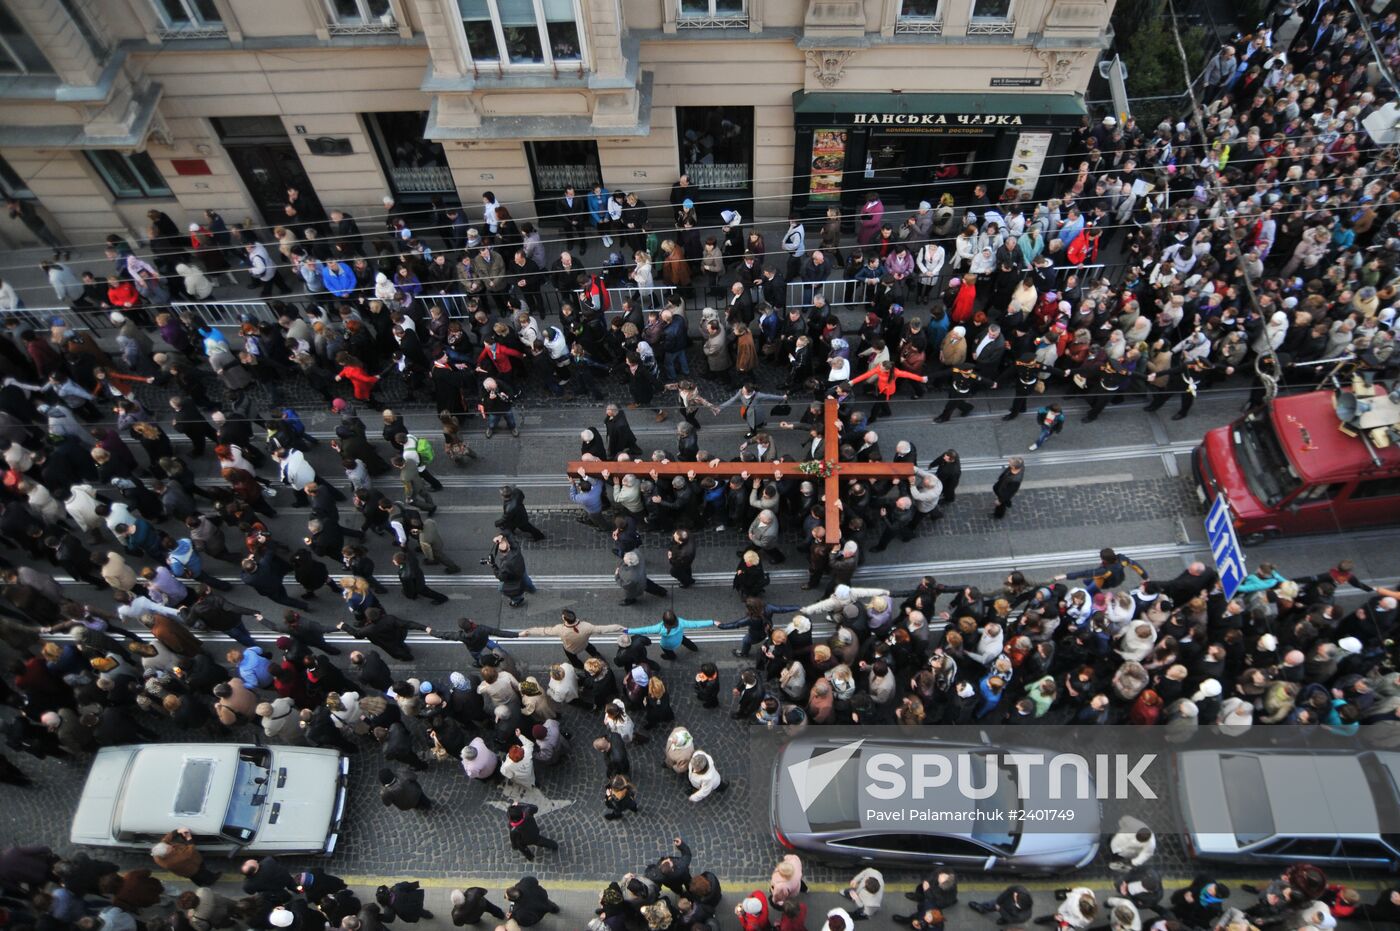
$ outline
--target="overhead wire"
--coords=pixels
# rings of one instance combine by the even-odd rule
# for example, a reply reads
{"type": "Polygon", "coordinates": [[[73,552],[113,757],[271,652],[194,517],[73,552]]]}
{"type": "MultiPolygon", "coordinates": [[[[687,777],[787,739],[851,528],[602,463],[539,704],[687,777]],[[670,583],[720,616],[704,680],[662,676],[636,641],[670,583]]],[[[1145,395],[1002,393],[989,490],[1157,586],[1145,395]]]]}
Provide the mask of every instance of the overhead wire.
{"type": "MultiPolygon", "coordinates": [[[[360,298],[375,299],[371,293],[373,284],[357,285],[351,297],[340,298],[327,291],[310,292],[293,290],[275,297],[248,296],[223,300],[213,297],[203,300],[138,304],[135,309],[153,311],[168,309],[188,309],[189,305],[205,303],[214,304],[260,304],[279,301],[290,303],[310,302],[339,303],[353,303],[360,298]]],[[[532,272],[512,272],[508,265],[499,277],[513,281],[530,278],[549,279],[559,274],[556,270],[542,268],[532,272]]],[[[17,309],[24,310],[41,310],[58,314],[73,312],[86,313],[106,313],[113,310],[124,310],[120,307],[80,308],[40,307],[17,309]]],[[[1280,218],[1332,209],[1324,206],[1315,205],[1291,209],[1270,208],[1272,217],[1280,218]]],[[[1142,228],[1142,224],[1131,222],[1094,224],[1093,228],[1102,231],[1125,229],[1137,230],[1142,228]]],[[[788,253],[779,249],[752,253],[757,260],[771,256],[786,258],[788,253]]],[[[844,251],[862,251],[876,244],[851,243],[840,247],[844,251]]],[[[602,270],[602,266],[578,262],[579,274],[602,270]]],[[[422,260],[415,256],[395,253],[388,256],[402,263],[422,260]]],[[[279,270],[298,268],[298,262],[276,262],[268,265],[279,270]]],[[[460,297],[485,296],[493,292],[485,290],[476,295],[459,292],[448,292],[440,296],[450,295],[460,297]]],[[[1211,228],[1214,217],[1198,217],[1199,228],[1211,228]]],[[[651,263],[658,277],[664,259],[653,255],[651,263]]],[[[850,279],[827,279],[823,282],[806,283],[815,288],[850,279]]],[[[413,299],[431,305],[433,296],[425,291],[413,299]]],[[[1234,233],[1234,225],[1227,222],[1226,228],[1238,249],[1241,242],[1234,233]]],[[[1395,171],[1375,174],[1367,177],[1376,178],[1400,176],[1400,168],[1395,171]]],[[[541,245],[567,242],[566,238],[541,240],[541,245]]],[[[47,290],[44,285],[33,285],[22,290],[35,291],[47,290]]],[[[944,277],[959,277],[963,272],[950,273],[945,263],[944,277]]],[[[1076,266],[1056,266],[1060,272],[1073,272],[1076,266]]],[[[1171,219],[1163,219],[1164,228],[1171,229],[1176,224],[1171,219]]],[[[378,261],[382,256],[359,256],[368,262],[378,261]]],[[[633,265],[624,261],[614,268],[628,269],[633,265]]],[[[206,272],[206,277],[217,278],[222,272],[206,272]]],[[[672,286],[655,283],[654,288],[658,291],[672,286]]],[[[917,247],[918,243],[897,242],[896,246],[901,245],[917,247]]],[[[245,290],[254,291],[260,286],[244,285],[245,290]]],[[[807,254],[816,251],[825,251],[818,247],[806,249],[807,254]]],[[[248,269],[229,269],[246,275],[248,269]]],[[[302,280],[298,274],[293,276],[293,284],[302,280]]],[[[669,228],[663,231],[652,231],[659,236],[664,232],[671,232],[669,228]]],[[[634,290],[629,286],[623,285],[621,291],[634,290]]],[[[1047,242],[1052,238],[1047,232],[1044,236],[1047,242]]],[[[790,280],[788,284],[798,284],[800,280],[790,280]]],[[[732,276],[732,270],[726,270],[725,276],[732,276]]],[[[1092,263],[1085,263],[1085,267],[1097,267],[1092,263]]],[[[434,250],[435,253],[457,250],[434,250]]],[[[348,256],[342,261],[353,262],[348,256]]],[[[459,262],[450,263],[455,269],[459,262]]],[[[420,280],[420,286],[429,287],[420,280]]],[[[1246,250],[1241,249],[1242,257],[1246,250]]]]}
{"type": "MultiPolygon", "coordinates": [[[[926,181],[910,182],[898,184],[863,183],[856,193],[879,192],[916,189],[921,188],[932,189],[930,197],[937,197],[939,188],[966,187],[970,185],[995,183],[994,179],[961,178],[945,180],[931,179],[926,181]]],[[[791,200],[805,195],[798,193],[789,193],[743,196],[722,199],[712,197],[700,188],[695,188],[696,193],[704,198],[703,203],[712,205],[730,202],[746,201],[753,202],[791,200]]],[[[261,224],[236,224],[243,230],[256,233],[266,233],[280,228],[311,225],[325,221],[299,218],[295,221],[261,224]]],[[[787,175],[755,176],[741,180],[751,188],[764,184],[806,178],[808,174],[787,175]]],[[[448,209],[451,205],[425,207],[417,210],[397,210],[391,215],[395,218],[405,218],[436,215],[448,209]]],[[[533,211],[542,197],[505,202],[496,201],[499,207],[527,206],[533,211]]],[[[90,248],[106,248],[109,244],[106,239],[82,244],[69,244],[64,247],[69,251],[90,248]]],[[[901,167],[903,172],[933,168],[948,167],[943,161],[901,167]]],[[[563,213],[534,214],[534,222],[556,221],[568,215],[563,213]]],[[[626,193],[641,191],[670,193],[670,186],[660,185],[655,187],[630,188],[626,193]]],[[[1078,175],[1078,169],[1058,172],[1042,173],[1040,179],[1078,175]]],[[[979,161],[979,166],[1000,163],[1008,163],[1015,160],[1015,155],[1009,157],[988,159],[979,161]]],[[[1388,147],[1370,145],[1357,148],[1358,154],[1373,151],[1385,151],[1388,147]]],[[[420,228],[426,232],[433,232],[443,229],[450,229],[453,224],[439,224],[420,228]]],[[[27,250],[42,254],[52,254],[53,249],[35,246],[27,250]]],[[[1124,151],[1124,160],[1131,158],[1145,150],[1132,149],[1124,151]]],[[[1014,202],[1022,205],[1043,203],[1047,200],[1059,199],[1051,197],[1040,201],[1024,200],[1014,202]]],[[[0,271],[9,268],[32,268],[32,263],[13,266],[0,266],[0,271]]],[[[1188,145],[1189,149],[1205,151],[1205,146],[1193,142],[1188,145]]],[[[324,236],[318,237],[319,241],[326,242],[345,237],[324,236]]],[[[1066,160],[1078,158],[1080,154],[1067,154],[1060,157],[1066,160]]],[[[589,191],[577,195],[584,203],[585,208],[589,191]]],[[[1239,160],[1239,164],[1266,160],[1269,156],[1253,160],[1239,160]]],[[[1145,178],[1152,170],[1146,166],[1139,166],[1145,178]]],[[[484,220],[473,220],[470,225],[484,226],[484,220]]],[[[527,217],[515,222],[532,222],[527,217]]],[[[366,234],[361,230],[362,238],[370,238],[370,234],[366,234]]],[[[552,196],[546,199],[557,201],[560,197],[552,196]]],[[[879,179],[861,179],[865,182],[879,179]]],[[[462,204],[461,209],[465,211],[467,207],[462,204]]],[[[374,219],[382,219],[375,213],[374,219]]],[[[1114,170],[1100,172],[1107,174],[1114,170]]],[[[358,222],[359,217],[351,217],[358,222]]],[[[182,236],[187,232],[182,228],[182,236]]]]}
{"type": "MultiPolygon", "coordinates": [[[[1277,396],[1279,380],[1282,374],[1277,355],[1270,341],[1265,338],[1263,351],[1256,352],[1253,361],[1255,373],[1263,386],[1266,401],[1277,396]],[[1268,358],[1272,372],[1266,372],[1262,362],[1268,358]]],[[[1174,0],[1167,0],[1173,36],[1184,75],[1189,77],[1190,68],[1181,36],[1174,0]]],[[[1201,140],[1207,139],[1204,115],[1194,86],[1187,86],[1190,115],[1201,140]]],[[[1204,178],[1218,200],[1232,210],[1238,207],[1227,197],[1219,181],[1218,172],[1208,169],[1204,178]]],[[[1254,285],[1248,274],[1241,274],[1243,291],[1252,310],[1263,316],[1254,285]]],[[[1244,254],[1235,224],[1227,220],[1226,231],[1236,250],[1235,267],[1242,270],[1244,254]]]]}

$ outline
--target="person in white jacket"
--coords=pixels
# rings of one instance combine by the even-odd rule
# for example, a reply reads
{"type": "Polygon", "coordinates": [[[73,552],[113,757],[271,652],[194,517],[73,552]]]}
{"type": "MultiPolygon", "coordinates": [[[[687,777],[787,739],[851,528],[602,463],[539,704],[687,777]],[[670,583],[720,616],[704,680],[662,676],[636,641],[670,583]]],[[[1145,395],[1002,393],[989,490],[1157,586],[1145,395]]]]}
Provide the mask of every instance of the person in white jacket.
{"type": "Polygon", "coordinates": [[[571,664],[561,664],[553,664],[550,669],[549,679],[546,689],[549,698],[557,705],[564,705],[578,700],[580,695],[577,671],[571,664]]]}
{"type": "MultiPolygon", "coordinates": [[[[1076,887],[1070,889],[1051,919],[1063,929],[1074,929],[1074,931],[1082,931],[1093,923],[1098,914],[1098,905],[1094,892],[1086,887],[1076,887]]],[[[1037,919],[1037,924],[1044,923],[1037,919]]]]}
{"type": "Polygon", "coordinates": [[[184,290],[191,299],[198,301],[207,300],[212,294],[214,285],[199,267],[191,264],[181,263],[176,265],[176,273],[182,277],[184,290]]]}
{"type": "Polygon", "coordinates": [[[1105,904],[1108,909],[1109,931],[1142,931],[1143,926],[1141,913],[1138,908],[1130,899],[1118,897],[1109,897],[1105,904]]]}
{"type": "Polygon", "coordinates": [[[261,703],[254,709],[259,718],[265,736],[269,738],[292,737],[299,733],[298,723],[299,718],[295,704],[290,697],[277,697],[274,701],[261,703]]]}
{"type": "Polygon", "coordinates": [[[689,796],[689,801],[693,803],[701,801],[716,792],[724,792],[728,787],[709,754],[697,750],[691,758],[689,769],[689,780],[694,790],[689,796]]]}
{"type": "Polygon", "coordinates": [[[1144,662],[1151,654],[1156,641],[1156,631],[1153,625],[1144,621],[1128,625],[1119,637],[1116,652],[1125,660],[1144,662]]]}
{"type": "Polygon", "coordinates": [[[844,617],[855,617],[859,610],[857,603],[861,600],[881,596],[889,597],[890,591],[885,589],[853,587],[841,584],[836,586],[830,597],[800,608],[798,612],[809,617],[815,614],[823,614],[840,615],[844,617]]]}
{"type": "Polygon", "coordinates": [[[916,293],[916,300],[921,303],[929,300],[931,295],[938,293],[941,276],[946,260],[946,251],[942,245],[936,242],[927,242],[919,250],[916,256],[916,266],[918,274],[918,287],[916,293]]]}
{"type": "Polygon", "coordinates": [[[856,874],[850,881],[847,889],[842,892],[856,906],[851,917],[859,920],[873,917],[882,906],[885,888],[883,875],[873,867],[867,867],[856,874]]]}
{"type": "Polygon", "coordinates": [[[65,509],[76,525],[94,540],[101,539],[101,531],[106,525],[102,516],[96,510],[99,504],[95,490],[91,485],[84,483],[73,485],[65,502],[65,509]]]}
{"type": "Polygon", "coordinates": [[[500,764],[501,775],[509,782],[521,790],[535,787],[534,742],[518,728],[515,733],[520,745],[511,748],[500,764]]]}
{"type": "Polygon", "coordinates": [[[355,692],[343,692],[328,697],[327,701],[333,721],[337,728],[344,732],[354,733],[356,725],[360,723],[359,694],[355,692]]]}
{"type": "MultiPolygon", "coordinates": [[[[1110,850],[1114,859],[1109,866],[1116,870],[1127,870],[1146,864],[1155,853],[1156,847],[1155,835],[1145,823],[1129,815],[1125,815],[1120,818],[1117,831],[1110,840],[1110,850]]],[[[1107,904],[1112,905],[1112,900],[1107,904]]]]}

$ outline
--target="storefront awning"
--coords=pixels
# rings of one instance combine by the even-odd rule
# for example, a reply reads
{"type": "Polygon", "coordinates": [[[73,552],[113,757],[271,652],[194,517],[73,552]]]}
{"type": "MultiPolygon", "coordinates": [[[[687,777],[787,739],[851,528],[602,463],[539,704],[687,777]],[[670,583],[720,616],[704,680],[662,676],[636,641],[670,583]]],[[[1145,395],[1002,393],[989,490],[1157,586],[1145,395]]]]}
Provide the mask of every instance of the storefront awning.
{"type": "Polygon", "coordinates": [[[1087,111],[1082,97],[1077,94],[990,93],[986,94],[942,93],[889,93],[867,92],[846,93],[808,92],[799,90],[793,93],[794,113],[815,115],[858,114],[1011,114],[1063,119],[1085,115],[1087,111]]]}

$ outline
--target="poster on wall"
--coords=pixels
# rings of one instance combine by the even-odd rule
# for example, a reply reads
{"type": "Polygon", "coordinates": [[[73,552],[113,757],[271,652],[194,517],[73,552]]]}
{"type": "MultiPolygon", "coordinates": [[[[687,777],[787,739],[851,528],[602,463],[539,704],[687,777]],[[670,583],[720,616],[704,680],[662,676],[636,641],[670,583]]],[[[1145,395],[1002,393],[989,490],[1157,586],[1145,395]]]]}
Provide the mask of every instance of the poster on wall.
{"type": "Polygon", "coordinates": [[[839,201],[842,189],[847,141],[847,131],[836,128],[819,128],[813,130],[809,192],[811,202],[839,201]]]}
{"type": "Polygon", "coordinates": [[[1046,132],[1021,132],[1014,148],[1007,180],[1008,189],[1015,189],[1017,200],[1026,201],[1032,198],[1045,162],[1053,134],[1046,132]]]}

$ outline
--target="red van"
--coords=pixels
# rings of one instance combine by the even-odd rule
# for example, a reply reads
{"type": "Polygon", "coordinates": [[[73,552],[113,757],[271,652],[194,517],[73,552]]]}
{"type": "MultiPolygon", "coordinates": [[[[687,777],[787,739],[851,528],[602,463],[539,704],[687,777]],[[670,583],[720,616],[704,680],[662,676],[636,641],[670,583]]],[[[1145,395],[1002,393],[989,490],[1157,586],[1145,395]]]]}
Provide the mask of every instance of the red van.
{"type": "Polygon", "coordinates": [[[1230,425],[1211,430],[1193,452],[1192,463],[1198,494],[1205,505],[1223,492],[1235,516],[1236,532],[1244,542],[1257,542],[1277,535],[1319,533],[1400,522],[1400,444],[1387,444],[1382,434],[1400,424],[1400,406],[1390,400],[1381,384],[1372,388],[1325,390],[1279,397],[1230,425]]]}

